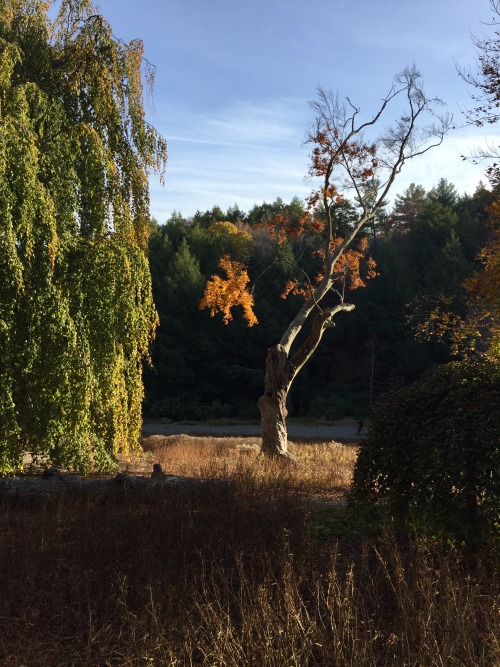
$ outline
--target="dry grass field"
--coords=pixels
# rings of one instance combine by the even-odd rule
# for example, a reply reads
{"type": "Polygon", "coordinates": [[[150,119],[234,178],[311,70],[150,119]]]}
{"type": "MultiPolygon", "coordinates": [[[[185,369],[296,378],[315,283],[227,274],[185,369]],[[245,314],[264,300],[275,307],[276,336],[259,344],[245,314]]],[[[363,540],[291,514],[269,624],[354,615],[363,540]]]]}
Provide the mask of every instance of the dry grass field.
{"type": "MultiPolygon", "coordinates": [[[[290,443],[290,451],[297,465],[291,466],[265,460],[260,454],[260,438],[198,437],[184,435],[158,436],[143,438],[143,448],[152,460],[161,464],[165,473],[205,478],[225,478],[235,480],[241,479],[249,483],[250,479],[256,484],[266,484],[285,485],[296,492],[309,496],[320,495],[335,498],[343,497],[349,487],[358,449],[356,445],[345,445],[334,442],[324,443],[290,443]]],[[[143,459],[139,459],[136,469],[143,470],[143,459]]],[[[129,462],[128,467],[133,469],[133,463],[129,462]]],[[[123,468],[127,471],[127,462],[123,468]]]]}
{"type": "Polygon", "coordinates": [[[342,502],[349,485],[357,452],[356,447],[330,443],[297,443],[290,446],[297,462],[294,466],[271,463],[258,455],[258,441],[250,438],[198,438],[183,436],[151,436],[143,441],[144,454],[119,463],[130,474],[150,474],[153,463],[160,463],[166,473],[209,479],[226,479],[229,483],[165,489],[157,488],[116,498],[105,497],[42,499],[29,504],[4,502],[0,512],[0,667],[72,666],[77,667],[136,666],[299,667],[454,667],[497,667],[500,663],[500,628],[498,571],[494,555],[484,554],[472,570],[463,559],[459,548],[430,537],[394,535],[389,522],[383,523],[373,507],[362,516],[350,514],[342,502]]]}

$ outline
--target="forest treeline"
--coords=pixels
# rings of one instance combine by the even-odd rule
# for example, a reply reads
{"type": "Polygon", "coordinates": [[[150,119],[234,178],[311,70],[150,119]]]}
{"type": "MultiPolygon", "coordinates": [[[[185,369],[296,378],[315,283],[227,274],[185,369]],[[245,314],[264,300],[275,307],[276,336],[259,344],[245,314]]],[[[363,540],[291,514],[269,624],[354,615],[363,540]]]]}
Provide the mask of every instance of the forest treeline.
{"type": "MultiPolygon", "coordinates": [[[[154,298],[160,320],[152,355],[152,366],[145,371],[146,416],[177,420],[219,418],[258,419],[257,401],[263,390],[266,349],[276,343],[297,309],[301,294],[279,298],[294,281],[307,275],[313,281],[319,267],[316,250],[321,241],[315,233],[278,239],[270,233],[266,223],[284,214],[293,222],[305,214],[305,204],[298,197],[287,203],[278,198],[275,202],[259,204],[246,213],[235,206],[225,211],[218,206],[187,219],[177,212],[162,226],[153,220],[149,248],[154,298]],[[227,327],[221,314],[211,315],[199,307],[208,278],[220,272],[219,260],[226,255],[248,266],[259,325],[249,328],[239,307],[227,327]]],[[[452,360],[460,351],[440,315],[450,323],[465,320],[470,304],[463,284],[478,268],[479,251],[490,239],[487,208],[497,198],[494,191],[481,184],[472,195],[460,195],[452,183],[443,178],[429,191],[414,183],[395,199],[391,209],[387,205],[365,229],[354,246],[368,241],[368,255],[375,259],[377,276],[345,297],[357,306],[353,312],[341,314],[317,351],[296,380],[289,397],[288,415],[320,419],[359,418],[368,414],[370,405],[380,393],[412,383],[438,364],[452,360]]],[[[335,206],[334,219],[339,234],[344,234],[355,221],[355,209],[347,200],[335,206]]]]}

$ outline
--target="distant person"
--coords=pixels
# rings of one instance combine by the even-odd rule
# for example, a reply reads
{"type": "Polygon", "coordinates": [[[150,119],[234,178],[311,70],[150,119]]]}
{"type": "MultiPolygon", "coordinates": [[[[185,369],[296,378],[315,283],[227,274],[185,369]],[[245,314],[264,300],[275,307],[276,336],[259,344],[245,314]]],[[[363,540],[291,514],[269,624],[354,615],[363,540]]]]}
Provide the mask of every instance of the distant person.
{"type": "Polygon", "coordinates": [[[364,431],[364,424],[363,420],[359,420],[357,423],[357,426],[356,435],[362,435],[364,431]]]}

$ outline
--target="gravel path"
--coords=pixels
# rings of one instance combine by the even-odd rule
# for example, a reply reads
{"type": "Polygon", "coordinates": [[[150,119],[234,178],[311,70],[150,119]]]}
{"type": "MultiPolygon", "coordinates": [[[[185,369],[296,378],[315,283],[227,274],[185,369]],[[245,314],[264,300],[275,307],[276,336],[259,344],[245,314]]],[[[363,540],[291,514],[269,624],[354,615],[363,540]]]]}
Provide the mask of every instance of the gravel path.
{"type": "MultiPolygon", "coordinates": [[[[176,434],[224,436],[249,436],[259,437],[261,433],[260,425],[237,425],[215,426],[202,423],[181,423],[163,424],[159,422],[144,422],[142,429],[144,435],[172,435],[176,434]]],[[[331,440],[350,442],[358,442],[364,440],[366,435],[356,436],[356,424],[310,426],[299,424],[288,424],[288,435],[290,439],[331,440]]]]}

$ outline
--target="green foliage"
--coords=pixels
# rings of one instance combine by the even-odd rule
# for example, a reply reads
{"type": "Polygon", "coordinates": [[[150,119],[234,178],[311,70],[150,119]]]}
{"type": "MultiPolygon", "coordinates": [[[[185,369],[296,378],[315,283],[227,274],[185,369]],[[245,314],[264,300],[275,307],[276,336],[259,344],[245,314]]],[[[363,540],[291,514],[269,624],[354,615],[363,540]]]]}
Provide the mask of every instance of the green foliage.
{"type": "Polygon", "coordinates": [[[150,227],[147,171],[162,167],[167,157],[164,140],[145,122],[142,101],[142,42],[124,44],[114,39],[109,25],[97,13],[90,0],[64,0],[55,23],[47,17],[47,2],[22,0],[8,0],[2,4],[0,25],[0,377],[0,474],[18,469],[24,449],[47,462],[82,470],[91,464],[103,468],[112,466],[117,452],[136,446],[141,421],[142,385],[142,360],[147,358],[156,321],[146,252],[150,227]]]}
{"type": "MultiPolygon", "coordinates": [[[[245,215],[239,210],[237,224],[228,221],[230,216],[207,223],[219,209],[214,207],[203,224],[197,217],[195,222],[184,220],[177,214],[153,231],[150,241],[150,261],[152,273],[154,297],[160,318],[160,323],[153,352],[153,369],[147,369],[144,376],[147,389],[146,414],[184,420],[229,417],[248,419],[258,418],[257,400],[262,391],[264,376],[263,366],[269,342],[276,339],[289,317],[293,304],[279,298],[287,279],[293,272],[294,250],[289,242],[279,246],[264,229],[253,228],[241,217],[245,215]],[[238,312],[231,327],[222,326],[220,316],[212,318],[198,307],[206,280],[217,270],[219,261],[224,254],[248,260],[255,285],[258,318],[262,318],[262,325],[249,330],[238,312]]],[[[296,208],[300,205],[295,199],[286,208],[296,208]]]]}
{"type": "Polygon", "coordinates": [[[375,505],[365,505],[353,512],[351,507],[332,506],[320,509],[311,513],[310,521],[312,535],[319,539],[329,541],[333,538],[346,538],[350,540],[356,540],[374,537],[383,533],[387,528],[390,522],[390,518],[387,512],[383,507],[375,505]]]}
{"type": "Polygon", "coordinates": [[[500,367],[488,361],[474,362],[453,362],[438,368],[426,380],[387,394],[376,405],[371,416],[369,439],[361,448],[354,476],[354,496],[358,498],[385,499],[396,516],[402,519],[413,518],[444,532],[451,532],[473,545],[488,535],[499,531],[500,495],[500,367]]]}
{"type": "Polygon", "coordinates": [[[210,403],[203,403],[196,397],[187,393],[182,395],[172,396],[166,396],[154,404],[150,411],[150,415],[155,418],[168,419],[174,421],[186,421],[190,420],[203,421],[228,417],[230,413],[230,404],[224,404],[218,398],[210,403]]]}
{"type": "Polygon", "coordinates": [[[415,283],[427,293],[452,292],[461,284],[467,275],[466,263],[460,240],[457,234],[458,215],[449,207],[436,200],[428,204],[417,216],[417,223],[409,232],[412,249],[411,262],[415,283]]]}

